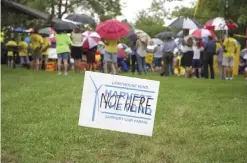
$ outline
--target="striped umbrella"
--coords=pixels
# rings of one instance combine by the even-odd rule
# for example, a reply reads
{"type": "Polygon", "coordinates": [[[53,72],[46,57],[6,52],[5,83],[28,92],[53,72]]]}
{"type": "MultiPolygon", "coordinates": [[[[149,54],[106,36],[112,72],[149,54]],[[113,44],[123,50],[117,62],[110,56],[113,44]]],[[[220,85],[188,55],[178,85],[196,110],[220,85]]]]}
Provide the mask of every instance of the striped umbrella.
{"type": "Polygon", "coordinates": [[[198,29],[202,27],[201,24],[194,19],[188,18],[178,18],[176,19],[170,23],[171,24],[167,26],[170,27],[174,27],[184,29],[198,29]]]}
{"type": "Polygon", "coordinates": [[[44,34],[49,35],[57,33],[55,31],[55,30],[50,27],[45,27],[47,28],[43,28],[39,30],[40,35],[41,34],[44,34]]]}
{"type": "Polygon", "coordinates": [[[238,27],[238,25],[231,20],[227,20],[222,17],[218,17],[213,19],[208,20],[204,26],[204,28],[211,30],[216,30],[214,31],[223,30],[230,30],[238,27]]]}
{"type": "Polygon", "coordinates": [[[191,35],[195,37],[200,38],[211,36],[214,38],[216,38],[216,35],[211,31],[207,29],[198,29],[194,31],[193,31],[191,35]]]}
{"type": "Polygon", "coordinates": [[[87,31],[82,34],[83,38],[83,48],[88,49],[90,49],[98,45],[100,40],[100,37],[98,33],[89,31],[87,31]]]}

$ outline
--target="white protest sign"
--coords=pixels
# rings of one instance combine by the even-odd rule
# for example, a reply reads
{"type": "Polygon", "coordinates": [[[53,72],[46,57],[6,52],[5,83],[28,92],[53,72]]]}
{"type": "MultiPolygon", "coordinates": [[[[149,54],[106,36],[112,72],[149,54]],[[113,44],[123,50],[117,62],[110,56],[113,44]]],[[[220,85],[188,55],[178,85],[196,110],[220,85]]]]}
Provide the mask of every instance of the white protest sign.
{"type": "Polygon", "coordinates": [[[120,76],[100,73],[92,72],[85,72],[84,86],[82,96],[82,100],[80,112],[79,123],[80,126],[112,130],[117,131],[149,136],[152,136],[153,129],[155,117],[156,107],[158,97],[159,85],[159,81],[154,81],[142,79],[120,76]]]}

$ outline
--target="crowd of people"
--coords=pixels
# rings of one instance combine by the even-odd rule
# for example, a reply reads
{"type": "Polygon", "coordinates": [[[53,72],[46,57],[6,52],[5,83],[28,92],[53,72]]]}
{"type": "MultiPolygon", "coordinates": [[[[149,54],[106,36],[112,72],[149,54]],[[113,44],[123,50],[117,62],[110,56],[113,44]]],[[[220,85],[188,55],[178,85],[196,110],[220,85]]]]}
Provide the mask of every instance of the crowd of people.
{"type": "MultiPolygon", "coordinates": [[[[176,68],[179,76],[181,72],[181,68],[185,69],[184,77],[207,78],[215,79],[214,60],[214,55],[217,55],[217,61],[219,76],[220,79],[225,80],[232,80],[234,75],[233,74],[234,60],[237,49],[237,41],[233,38],[233,34],[229,33],[228,37],[223,40],[219,40],[220,47],[216,48],[216,41],[212,36],[208,36],[207,42],[201,39],[192,37],[189,33],[189,30],[184,30],[182,38],[176,40],[171,37],[167,37],[162,44],[155,45],[146,38],[137,38],[133,40],[130,40],[130,48],[128,51],[126,46],[120,47],[128,54],[125,59],[126,64],[131,70],[133,74],[137,71],[138,75],[147,74],[148,70],[159,72],[161,76],[167,76],[174,75],[174,69],[176,68]],[[147,56],[151,52],[153,60],[147,63],[147,56]]],[[[120,41],[119,39],[102,39],[102,43],[93,47],[90,49],[83,48],[83,39],[82,32],[79,27],[69,35],[63,31],[59,31],[55,34],[56,44],[54,45],[50,43],[49,35],[43,34],[39,34],[38,29],[34,28],[29,37],[29,40],[25,40],[18,42],[18,43],[12,40],[8,41],[6,45],[8,53],[8,67],[14,67],[15,59],[18,53],[20,60],[20,64],[26,67],[30,67],[36,71],[41,70],[42,64],[46,67],[48,60],[48,48],[52,47],[56,48],[57,58],[57,66],[58,74],[61,75],[63,70],[64,75],[68,75],[68,69],[70,62],[70,58],[73,58],[73,68],[76,74],[81,71],[81,62],[86,62],[87,64],[86,69],[92,71],[98,70],[105,73],[118,74],[120,67],[119,59],[117,54],[118,52],[120,41]],[[96,64],[95,54],[100,52],[101,60],[96,64]],[[31,53],[32,62],[30,62],[29,55],[31,53]]],[[[247,67],[244,63],[243,68],[245,74],[245,78],[247,81],[247,67]]]]}

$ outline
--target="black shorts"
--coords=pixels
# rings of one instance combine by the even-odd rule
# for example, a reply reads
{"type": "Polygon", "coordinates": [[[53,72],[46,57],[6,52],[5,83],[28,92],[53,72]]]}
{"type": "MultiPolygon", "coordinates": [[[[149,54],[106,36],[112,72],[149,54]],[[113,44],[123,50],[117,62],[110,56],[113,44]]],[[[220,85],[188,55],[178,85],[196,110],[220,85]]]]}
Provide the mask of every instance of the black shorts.
{"type": "Polygon", "coordinates": [[[195,68],[201,68],[201,64],[200,59],[193,59],[192,62],[192,67],[195,68]]]}
{"type": "Polygon", "coordinates": [[[185,53],[184,53],[181,59],[181,66],[185,67],[189,67],[192,66],[193,55],[193,51],[189,51],[185,53]]]}
{"type": "Polygon", "coordinates": [[[82,57],[82,47],[78,47],[72,46],[71,49],[71,55],[73,59],[81,59],[82,57]]]}

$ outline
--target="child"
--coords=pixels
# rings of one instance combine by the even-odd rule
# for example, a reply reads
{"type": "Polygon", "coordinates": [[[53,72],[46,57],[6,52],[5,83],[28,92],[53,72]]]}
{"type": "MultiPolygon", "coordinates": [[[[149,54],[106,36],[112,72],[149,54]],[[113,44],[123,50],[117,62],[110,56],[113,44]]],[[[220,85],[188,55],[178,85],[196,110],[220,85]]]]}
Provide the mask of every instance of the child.
{"type": "Polygon", "coordinates": [[[153,56],[154,56],[153,53],[147,53],[146,57],[145,58],[146,66],[150,68],[153,73],[154,71],[152,63],[153,65],[153,59],[154,61],[153,56]]]}
{"type": "Polygon", "coordinates": [[[51,43],[49,37],[49,35],[43,34],[42,35],[43,39],[43,43],[41,53],[41,58],[40,69],[41,69],[44,62],[44,67],[46,68],[48,60],[48,48],[50,47],[51,43]]]}
{"type": "Polygon", "coordinates": [[[217,58],[216,59],[218,67],[219,75],[220,79],[223,80],[224,80],[224,71],[222,63],[223,59],[223,53],[224,51],[222,46],[220,46],[217,51],[217,58]]]}
{"type": "Polygon", "coordinates": [[[95,54],[97,50],[97,46],[94,47],[90,49],[84,49],[84,51],[87,57],[87,70],[90,71],[95,71],[94,65],[95,61],[95,54]]]}
{"type": "Polygon", "coordinates": [[[30,68],[30,62],[28,54],[28,44],[24,41],[22,41],[18,43],[18,47],[20,59],[20,63],[23,67],[27,66],[27,68],[30,68]]]}
{"type": "Polygon", "coordinates": [[[7,50],[8,62],[8,67],[11,68],[15,68],[15,62],[14,64],[15,59],[15,55],[17,48],[17,43],[14,41],[8,41],[6,45],[7,50]]]}
{"type": "Polygon", "coordinates": [[[193,70],[192,68],[192,74],[196,76],[196,70],[198,70],[198,78],[200,78],[201,70],[200,62],[201,52],[203,51],[203,47],[201,46],[200,42],[197,42],[195,46],[193,46],[193,55],[192,66],[193,70]]]}

